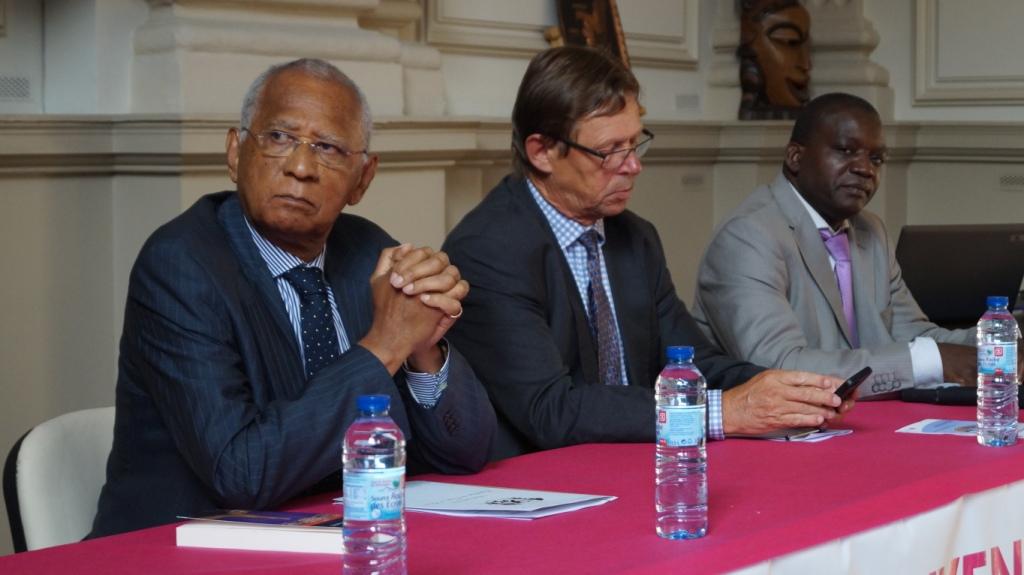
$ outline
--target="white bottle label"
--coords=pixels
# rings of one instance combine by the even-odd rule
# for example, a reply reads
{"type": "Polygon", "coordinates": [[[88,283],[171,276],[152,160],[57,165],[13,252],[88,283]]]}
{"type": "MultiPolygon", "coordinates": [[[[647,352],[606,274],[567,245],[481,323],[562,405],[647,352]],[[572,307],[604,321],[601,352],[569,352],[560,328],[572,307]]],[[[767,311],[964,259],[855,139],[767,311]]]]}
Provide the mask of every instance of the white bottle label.
{"type": "Polygon", "coordinates": [[[657,445],[671,447],[691,447],[698,446],[704,437],[705,411],[705,405],[697,405],[695,406],[669,406],[657,408],[657,445]]]}
{"type": "Polygon", "coordinates": [[[978,356],[978,372],[985,375],[990,375],[994,374],[996,370],[1002,370],[1004,374],[1016,373],[1017,367],[1017,344],[983,344],[978,346],[977,350],[978,356]]]}
{"type": "Polygon", "coordinates": [[[344,518],[354,520],[400,520],[404,504],[405,466],[395,468],[346,470],[343,475],[344,505],[344,518]]]}

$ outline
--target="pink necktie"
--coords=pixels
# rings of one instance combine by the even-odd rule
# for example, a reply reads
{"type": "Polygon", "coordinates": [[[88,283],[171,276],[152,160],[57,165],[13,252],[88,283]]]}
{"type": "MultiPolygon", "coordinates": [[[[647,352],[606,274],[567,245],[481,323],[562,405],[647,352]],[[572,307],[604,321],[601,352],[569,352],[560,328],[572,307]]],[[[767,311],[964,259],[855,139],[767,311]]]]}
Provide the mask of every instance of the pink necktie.
{"type": "Polygon", "coordinates": [[[849,327],[854,348],[859,347],[859,338],[854,307],[852,281],[852,271],[849,241],[845,228],[834,234],[828,228],[820,228],[819,232],[829,253],[835,261],[835,273],[842,301],[843,311],[849,327]]]}

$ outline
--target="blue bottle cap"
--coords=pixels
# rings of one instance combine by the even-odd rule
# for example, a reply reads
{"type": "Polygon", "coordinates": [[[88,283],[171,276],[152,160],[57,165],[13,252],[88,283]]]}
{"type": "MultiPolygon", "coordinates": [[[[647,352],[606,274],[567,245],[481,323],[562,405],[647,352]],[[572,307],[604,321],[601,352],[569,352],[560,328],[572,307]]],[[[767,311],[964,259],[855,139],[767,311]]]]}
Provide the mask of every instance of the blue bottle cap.
{"type": "Polygon", "coordinates": [[[1009,302],[1008,297],[1006,296],[988,296],[986,301],[989,308],[996,307],[1007,307],[1009,302]]]}
{"type": "Polygon", "coordinates": [[[362,395],[357,398],[357,406],[359,410],[363,412],[378,413],[385,411],[389,408],[390,400],[390,396],[386,395],[362,395]]]}
{"type": "Polygon", "coordinates": [[[694,355],[694,348],[691,346],[668,346],[666,349],[666,356],[669,361],[688,361],[692,359],[694,355]]]}

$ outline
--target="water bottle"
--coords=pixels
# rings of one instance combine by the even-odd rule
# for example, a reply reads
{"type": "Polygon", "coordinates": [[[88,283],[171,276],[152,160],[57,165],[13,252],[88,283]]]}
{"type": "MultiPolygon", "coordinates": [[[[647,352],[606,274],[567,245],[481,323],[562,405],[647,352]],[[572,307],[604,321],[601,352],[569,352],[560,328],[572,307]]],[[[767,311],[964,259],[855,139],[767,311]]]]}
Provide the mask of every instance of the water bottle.
{"type": "Polygon", "coordinates": [[[656,514],[656,529],[659,536],[669,539],[691,539],[705,536],[708,526],[706,443],[705,423],[706,417],[706,381],[693,362],[693,348],[689,346],[669,346],[666,352],[668,362],[657,379],[655,392],[657,424],[656,443],[656,481],[655,492],[656,514]]]}
{"type": "Polygon", "coordinates": [[[405,440],[401,430],[388,415],[390,399],[388,395],[363,395],[356,400],[360,415],[346,431],[343,448],[344,537],[343,574],[348,575],[405,575],[407,571],[404,510],[405,465],[406,461],[405,440]]]}
{"type": "Polygon", "coordinates": [[[990,295],[987,299],[987,310],[980,319],[977,328],[977,367],[978,375],[977,398],[978,443],[988,446],[1007,446],[1015,444],[1017,439],[1018,403],[1017,344],[1020,333],[1016,320],[1008,310],[1008,297],[990,295]]]}

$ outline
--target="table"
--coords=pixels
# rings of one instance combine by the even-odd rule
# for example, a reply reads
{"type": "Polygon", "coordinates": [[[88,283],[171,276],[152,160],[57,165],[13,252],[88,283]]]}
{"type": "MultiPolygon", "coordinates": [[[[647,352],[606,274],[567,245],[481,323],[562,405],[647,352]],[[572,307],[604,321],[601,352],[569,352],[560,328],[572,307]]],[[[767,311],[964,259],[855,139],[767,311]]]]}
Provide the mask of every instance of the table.
{"type": "MultiPolygon", "coordinates": [[[[828,549],[900,524],[908,518],[926,517],[953,504],[953,529],[974,497],[990,496],[1015,531],[992,534],[1013,571],[1012,540],[1024,536],[1024,502],[999,500],[1004,485],[1024,493],[1024,444],[1008,448],[986,448],[967,437],[896,434],[893,430],[924,418],[973,419],[974,408],[862,401],[841,424],[855,433],[818,443],[784,443],[735,439],[709,444],[710,528],[706,538],[692,541],[667,541],[655,536],[653,502],[654,448],[646,444],[588,444],[532,454],[491,464],[477,475],[456,477],[422,476],[418,478],[463,483],[616,495],[618,500],[598,507],[532,521],[447,517],[408,512],[410,574],[676,573],[762,572],[774,557],[780,566],[810,549],[828,549]]],[[[339,573],[340,557],[325,555],[176,548],[173,524],[106,538],[0,558],[0,573],[255,573],[339,573]]],[[[954,559],[965,569],[969,561],[978,562],[977,553],[953,557],[949,545],[939,546],[922,573],[936,571],[954,559]]],[[[331,507],[329,496],[292,502],[290,509],[323,510],[331,507]]],[[[823,572],[845,572],[843,562],[823,572]]],[[[883,572],[907,572],[895,567],[883,572]]]]}

